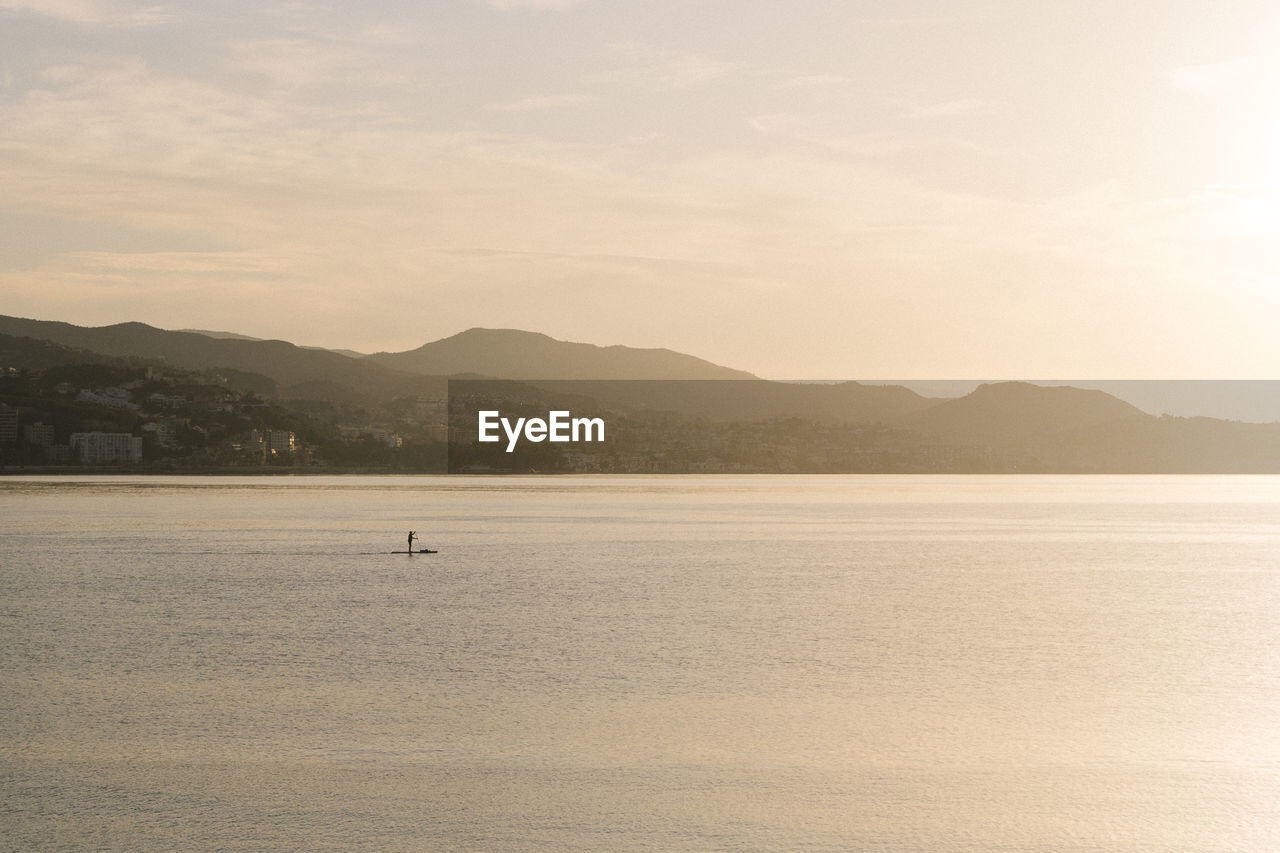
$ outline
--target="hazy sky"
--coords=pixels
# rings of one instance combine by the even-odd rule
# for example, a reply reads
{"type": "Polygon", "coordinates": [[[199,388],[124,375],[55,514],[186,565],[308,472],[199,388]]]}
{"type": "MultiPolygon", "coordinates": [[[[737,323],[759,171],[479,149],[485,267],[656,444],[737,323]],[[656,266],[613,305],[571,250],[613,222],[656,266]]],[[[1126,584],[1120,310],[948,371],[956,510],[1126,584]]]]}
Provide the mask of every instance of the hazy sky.
{"type": "Polygon", "coordinates": [[[431,0],[427,2],[135,3],[124,0],[0,0],[0,313],[97,325],[136,319],[166,328],[202,327],[366,351],[408,349],[474,326],[525,328],[580,342],[670,347],[772,378],[1280,378],[1280,3],[1258,2],[725,0],[431,0]]]}

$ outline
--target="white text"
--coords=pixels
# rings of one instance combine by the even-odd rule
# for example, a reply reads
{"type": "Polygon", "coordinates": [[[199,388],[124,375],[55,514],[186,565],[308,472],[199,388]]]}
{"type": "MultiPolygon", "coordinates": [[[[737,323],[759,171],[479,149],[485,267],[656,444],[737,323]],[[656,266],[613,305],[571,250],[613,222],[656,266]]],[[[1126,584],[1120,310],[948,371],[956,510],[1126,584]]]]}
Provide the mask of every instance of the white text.
{"type": "Polygon", "coordinates": [[[500,426],[509,441],[505,452],[511,453],[521,437],[534,443],[546,440],[553,442],[604,442],[604,421],[600,418],[572,418],[569,411],[557,410],[550,411],[547,418],[517,418],[514,424],[495,410],[483,410],[478,412],[478,441],[491,443],[501,441],[501,436],[497,433],[500,426]]]}

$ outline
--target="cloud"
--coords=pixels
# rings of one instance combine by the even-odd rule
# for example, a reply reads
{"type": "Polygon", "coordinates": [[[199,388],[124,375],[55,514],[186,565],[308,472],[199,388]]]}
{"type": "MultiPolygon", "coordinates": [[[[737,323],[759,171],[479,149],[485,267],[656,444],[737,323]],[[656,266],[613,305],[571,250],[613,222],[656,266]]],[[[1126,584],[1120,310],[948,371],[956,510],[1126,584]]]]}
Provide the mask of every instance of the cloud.
{"type": "Polygon", "coordinates": [[[521,9],[531,9],[564,10],[585,2],[585,0],[483,0],[486,6],[502,11],[509,11],[521,9]]]}
{"type": "Polygon", "coordinates": [[[64,256],[74,267],[103,275],[126,275],[132,277],[146,274],[157,275],[214,275],[218,276],[250,274],[256,277],[282,277],[289,271],[277,257],[265,252],[246,252],[224,251],[220,252],[159,252],[137,253],[105,252],[71,252],[64,256]]]}
{"type": "Polygon", "coordinates": [[[679,54],[669,50],[635,42],[618,42],[608,46],[612,52],[630,62],[631,68],[621,75],[605,75],[605,79],[631,79],[639,81],[643,86],[661,89],[691,89],[717,81],[739,70],[741,65],[700,54],[679,54]]]}
{"type": "Polygon", "coordinates": [[[240,41],[230,45],[230,55],[224,64],[233,71],[259,77],[282,89],[293,90],[322,83],[340,83],[346,86],[358,84],[373,88],[384,86],[408,87],[411,83],[404,71],[394,71],[378,65],[376,57],[349,45],[293,38],[272,38],[240,41]]]}
{"type": "Polygon", "coordinates": [[[956,100],[932,104],[914,109],[910,114],[912,118],[922,118],[945,117],[990,112],[993,105],[988,101],[975,98],[965,98],[956,100]]]}
{"type": "Polygon", "coordinates": [[[114,27],[131,27],[150,26],[163,23],[171,19],[173,15],[162,6],[137,6],[112,0],[0,0],[0,9],[32,13],[68,22],[85,25],[102,25],[114,27]]]}
{"type": "Polygon", "coordinates": [[[533,112],[554,109],[582,104],[592,100],[591,96],[580,94],[561,94],[557,95],[531,96],[512,102],[487,105],[486,109],[490,111],[514,113],[533,112]]]}
{"type": "Polygon", "coordinates": [[[673,88],[690,88],[702,85],[726,76],[738,68],[737,64],[725,62],[709,57],[697,55],[685,55],[670,60],[662,79],[673,88]]]}
{"type": "Polygon", "coordinates": [[[908,132],[887,129],[871,131],[847,129],[840,116],[827,113],[783,113],[759,114],[748,119],[748,126],[762,134],[799,142],[848,156],[866,159],[892,158],[913,152],[942,151],[987,157],[1008,155],[1003,152],[957,137],[926,133],[919,129],[908,132]]]}
{"type": "Polygon", "coordinates": [[[796,76],[775,84],[772,88],[780,90],[798,88],[812,88],[839,85],[849,82],[848,78],[840,75],[828,74],[816,74],[796,76]]]}

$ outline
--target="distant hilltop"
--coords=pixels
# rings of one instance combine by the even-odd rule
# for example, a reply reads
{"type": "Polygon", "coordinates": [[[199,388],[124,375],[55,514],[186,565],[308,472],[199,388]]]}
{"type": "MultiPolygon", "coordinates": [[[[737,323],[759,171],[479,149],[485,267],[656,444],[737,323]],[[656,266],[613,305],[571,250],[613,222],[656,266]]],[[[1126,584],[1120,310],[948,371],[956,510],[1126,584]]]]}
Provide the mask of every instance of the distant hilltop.
{"type": "Polygon", "coordinates": [[[535,379],[754,379],[753,374],[716,365],[702,359],[665,349],[643,349],[617,345],[604,347],[591,344],[560,341],[543,334],[513,329],[473,328],[453,336],[426,344],[414,350],[397,353],[377,353],[367,357],[370,361],[395,369],[423,375],[453,375],[467,373],[518,380],[535,379]]]}
{"type": "Polygon", "coordinates": [[[441,377],[466,375],[513,379],[752,379],[753,375],[666,349],[650,349],[568,342],[522,330],[474,328],[406,352],[382,352],[366,356],[347,350],[330,350],[302,347],[282,341],[257,339],[232,332],[170,331],[135,322],[87,328],[66,323],[0,316],[0,334],[53,342],[60,345],[118,357],[157,358],[175,366],[191,369],[227,368],[262,373],[285,386],[314,382],[383,386],[387,375],[402,374],[441,377]]]}

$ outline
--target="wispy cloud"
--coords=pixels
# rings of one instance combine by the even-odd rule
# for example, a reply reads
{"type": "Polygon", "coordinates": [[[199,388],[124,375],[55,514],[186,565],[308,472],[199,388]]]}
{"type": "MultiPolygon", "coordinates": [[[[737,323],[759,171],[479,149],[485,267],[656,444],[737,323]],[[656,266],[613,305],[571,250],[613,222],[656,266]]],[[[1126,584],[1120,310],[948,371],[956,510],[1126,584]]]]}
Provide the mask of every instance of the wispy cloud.
{"type": "Polygon", "coordinates": [[[620,42],[609,45],[611,51],[630,63],[630,69],[623,75],[632,77],[647,86],[662,89],[690,89],[716,82],[740,70],[741,65],[702,54],[679,53],[644,43],[620,42]]]}
{"type": "Polygon", "coordinates": [[[287,274],[287,269],[278,257],[266,252],[160,252],[138,253],[103,252],[70,252],[64,257],[78,268],[97,274],[170,274],[223,276],[237,274],[278,277],[287,274]]]}
{"type": "Polygon", "coordinates": [[[592,97],[584,94],[558,94],[556,95],[531,96],[512,102],[491,104],[486,107],[488,111],[513,113],[534,112],[574,106],[592,101],[592,97]]]}
{"type": "Polygon", "coordinates": [[[274,86],[287,90],[294,90],[321,83],[359,84],[366,87],[403,86],[409,82],[405,73],[378,64],[373,56],[348,44],[294,38],[271,38],[241,41],[232,44],[225,66],[234,72],[251,75],[264,79],[274,86]]]}
{"type": "Polygon", "coordinates": [[[484,4],[492,8],[504,11],[523,9],[533,9],[562,10],[581,4],[587,0],[483,0],[484,4]]]}
{"type": "Polygon", "coordinates": [[[849,82],[846,76],[832,74],[797,75],[774,84],[773,88],[778,90],[804,88],[814,88],[840,85],[849,82]]]}
{"type": "Polygon", "coordinates": [[[759,133],[800,142],[846,155],[863,158],[880,158],[912,151],[947,149],[986,152],[981,146],[951,137],[943,137],[916,132],[912,134],[883,130],[853,132],[842,126],[836,117],[825,114],[772,113],[756,115],[749,119],[748,125],[759,133]]]}
{"type": "Polygon", "coordinates": [[[965,98],[932,104],[916,108],[909,114],[914,118],[928,118],[956,116],[990,112],[993,108],[993,104],[989,101],[975,98],[965,98]]]}
{"type": "Polygon", "coordinates": [[[669,62],[663,79],[671,86],[677,88],[689,88],[705,84],[723,77],[737,70],[738,66],[733,63],[724,62],[707,56],[687,55],[673,59],[669,62]]]}
{"type": "Polygon", "coordinates": [[[116,27],[130,27],[149,26],[164,23],[173,17],[172,13],[163,6],[141,6],[110,0],[0,0],[0,9],[32,13],[68,22],[85,25],[102,25],[116,27]]]}

